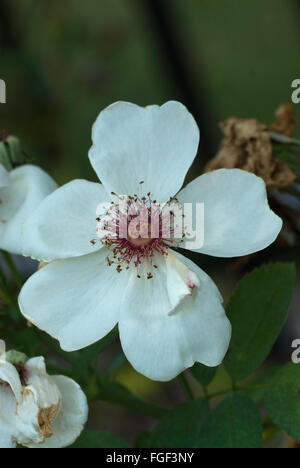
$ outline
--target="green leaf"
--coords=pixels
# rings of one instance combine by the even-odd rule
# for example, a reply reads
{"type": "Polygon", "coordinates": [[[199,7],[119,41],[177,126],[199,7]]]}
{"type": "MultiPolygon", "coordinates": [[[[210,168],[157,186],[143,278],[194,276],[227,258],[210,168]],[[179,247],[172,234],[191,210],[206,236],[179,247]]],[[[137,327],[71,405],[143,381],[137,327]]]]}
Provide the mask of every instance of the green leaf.
{"type": "Polygon", "coordinates": [[[282,368],[282,364],[275,364],[269,365],[261,372],[255,375],[249,380],[244,384],[242,389],[244,393],[248,396],[259,406],[263,401],[265,396],[265,392],[266,388],[270,385],[271,380],[278,370],[282,368]]]}
{"type": "Polygon", "coordinates": [[[300,366],[295,364],[289,363],[277,372],[269,383],[272,388],[267,389],[265,392],[265,400],[268,413],[271,418],[276,425],[277,426],[298,442],[300,442],[300,366]]]}
{"type": "Polygon", "coordinates": [[[112,434],[106,432],[100,431],[84,430],[82,434],[79,438],[70,448],[129,448],[129,445],[124,441],[118,437],[112,434]]]}
{"type": "Polygon", "coordinates": [[[239,393],[233,393],[220,403],[211,415],[207,423],[203,428],[198,440],[198,444],[193,447],[200,448],[262,448],[262,426],[260,417],[256,405],[246,395],[239,393]]]}
{"type": "Polygon", "coordinates": [[[229,352],[225,361],[225,366],[232,377],[236,380],[242,380],[249,376],[263,362],[270,352],[285,322],[295,286],[296,276],[295,265],[288,263],[279,263],[277,264],[269,264],[255,270],[243,278],[238,285],[227,307],[227,314],[233,328],[233,333],[229,352]]]}
{"type": "Polygon", "coordinates": [[[198,440],[201,430],[209,415],[209,408],[207,400],[203,399],[195,400],[179,406],[164,416],[150,435],[147,443],[150,448],[189,448],[194,447],[198,440]]]}
{"type": "Polygon", "coordinates": [[[215,376],[218,368],[216,366],[215,368],[207,367],[199,363],[196,363],[191,370],[192,375],[199,381],[199,383],[205,387],[209,385],[211,383],[215,376]]]}

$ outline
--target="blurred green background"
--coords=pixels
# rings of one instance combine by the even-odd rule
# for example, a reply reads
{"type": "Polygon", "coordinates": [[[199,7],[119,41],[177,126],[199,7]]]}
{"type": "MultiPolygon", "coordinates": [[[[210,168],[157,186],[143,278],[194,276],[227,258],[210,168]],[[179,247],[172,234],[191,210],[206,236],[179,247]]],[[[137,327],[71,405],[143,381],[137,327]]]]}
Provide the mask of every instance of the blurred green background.
{"type": "Polygon", "coordinates": [[[60,184],[79,177],[95,178],[86,157],[90,144],[91,126],[100,110],[117,100],[129,100],[142,105],[155,103],[160,104],[170,99],[182,100],[193,111],[202,131],[202,160],[214,155],[220,137],[217,122],[232,115],[257,118],[266,123],[272,122],[274,111],[278,104],[291,98],[291,81],[298,77],[300,58],[300,6],[297,0],[88,0],[64,0],[57,2],[42,0],[1,0],[0,11],[0,77],[7,82],[7,104],[1,106],[1,127],[20,137],[26,150],[54,175],[60,184]]]}
{"type": "MultiPolygon", "coordinates": [[[[128,100],[141,105],[160,104],[170,99],[181,100],[192,111],[201,129],[202,139],[198,157],[190,177],[198,175],[205,162],[216,153],[221,137],[217,123],[233,115],[248,118],[253,117],[267,124],[274,120],[274,111],[280,103],[291,100],[291,82],[300,76],[300,2],[296,0],[84,0],[63,0],[59,1],[39,0],[0,0],[0,78],[7,82],[7,104],[0,106],[0,128],[19,137],[26,152],[61,184],[76,178],[96,179],[87,157],[91,142],[91,127],[99,112],[114,101],[128,100]]],[[[137,394],[172,406],[184,398],[180,389],[175,382],[165,386],[148,381],[124,364],[119,368],[117,378],[137,394]]],[[[145,419],[131,416],[125,411],[101,404],[99,410],[103,416],[99,419],[97,408],[91,410],[90,426],[110,430],[131,441],[138,429],[145,429],[145,419]]],[[[202,257],[201,262],[216,281],[226,298],[242,272],[229,272],[227,263],[202,257]]],[[[271,250],[260,260],[294,260],[296,250],[271,250]]],[[[288,333],[284,355],[289,352],[291,338],[299,337],[300,324],[298,319],[288,333]]],[[[120,348],[117,342],[100,364],[104,368],[119,354],[120,348]]],[[[296,114],[300,116],[300,106],[294,106],[296,114]]],[[[295,316],[299,296],[293,307],[295,316]]]]}

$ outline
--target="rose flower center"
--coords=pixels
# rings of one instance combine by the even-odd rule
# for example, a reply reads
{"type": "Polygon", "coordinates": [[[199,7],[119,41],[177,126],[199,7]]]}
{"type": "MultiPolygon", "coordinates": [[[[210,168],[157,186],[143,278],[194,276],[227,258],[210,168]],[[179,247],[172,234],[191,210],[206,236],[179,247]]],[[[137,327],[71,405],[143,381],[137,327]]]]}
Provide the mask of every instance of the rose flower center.
{"type": "MultiPolygon", "coordinates": [[[[139,198],[136,194],[133,196],[118,196],[114,193],[111,194],[118,197],[118,203],[111,202],[107,208],[101,213],[97,219],[98,224],[97,231],[98,236],[103,244],[109,249],[109,253],[107,257],[107,262],[109,266],[116,265],[116,268],[119,273],[124,269],[129,269],[132,264],[137,270],[137,277],[140,278],[140,270],[142,265],[145,269],[148,280],[153,277],[152,270],[158,266],[154,264],[154,255],[157,254],[164,256],[168,255],[168,250],[169,246],[177,247],[178,245],[174,238],[174,215],[173,210],[174,206],[180,206],[176,199],[172,199],[161,207],[156,201],[151,199],[151,195],[149,192],[146,197],[139,198]]],[[[94,246],[98,240],[92,240],[91,242],[94,246]]]]}

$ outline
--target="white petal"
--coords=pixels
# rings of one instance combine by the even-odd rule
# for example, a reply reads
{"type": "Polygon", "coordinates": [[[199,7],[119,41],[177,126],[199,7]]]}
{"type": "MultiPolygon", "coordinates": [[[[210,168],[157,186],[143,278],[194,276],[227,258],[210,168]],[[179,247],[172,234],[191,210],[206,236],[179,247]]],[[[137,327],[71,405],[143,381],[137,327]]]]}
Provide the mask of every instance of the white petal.
{"type": "Polygon", "coordinates": [[[23,398],[21,402],[17,407],[16,426],[18,431],[17,440],[19,445],[25,445],[29,443],[33,440],[39,443],[43,441],[44,437],[40,430],[38,419],[39,413],[39,408],[35,400],[35,396],[31,390],[24,390],[23,394],[23,398]]]}
{"type": "Polygon", "coordinates": [[[282,220],[269,208],[264,180],[248,172],[237,169],[221,169],[201,176],[192,182],[178,194],[178,199],[181,204],[188,203],[204,203],[204,246],[199,249],[189,248],[204,254],[221,257],[233,257],[247,255],[262,250],[275,241],[282,227],[282,220]]]}
{"type": "Polygon", "coordinates": [[[38,357],[28,360],[26,364],[25,363],[26,388],[31,386],[35,395],[37,404],[41,408],[46,408],[50,406],[58,404],[61,397],[57,387],[53,381],[52,377],[48,375],[46,369],[45,365],[45,361],[43,357],[38,357]]]}
{"type": "Polygon", "coordinates": [[[22,387],[19,375],[15,367],[11,364],[7,362],[0,362],[0,381],[7,383],[10,387],[15,396],[16,400],[19,402],[21,399],[22,391],[22,387]]]}
{"type": "Polygon", "coordinates": [[[50,422],[45,425],[44,422],[43,410],[47,412],[47,421],[49,418],[49,412],[55,416],[58,410],[58,405],[48,406],[50,407],[40,408],[38,402],[38,395],[34,388],[29,386],[24,389],[22,402],[17,407],[16,425],[18,432],[17,440],[20,445],[24,445],[26,446],[32,442],[41,443],[46,439],[46,434],[49,430],[49,426],[50,422]]]}
{"type": "Polygon", "coordinates": [[[60,409],[61,402],[62,398],[59,390],[55,382],[51,377],[47,375],[44,360],[41,356],[30,360],[25,364],[26,387],[24,388],[22,401],[17,405],[17,414],[16,423],[18,430],[18,442],[23,445],[27,445],[32,442],[41,443],[52,433],[52,422],[56,416],[60,409]]]}
{"type": "Polygon", "coordinates": [[[186,174],[197,152],[199,141],[199,130],[193,117],[182,104],[172,101],[160,106],[150,106],[143,108],[133,104],[124,102],[117,102],[101,112],[94,125],[92,134],[93,144],[89,154],[91,163],[100,179],[109,193],[113,191],[120,195],[130,195],[150,192],[157,201],[164,202],[176,194],[182,185],[186,174]],[[143,180],[144,184],[139,185],[143,180]]]}
{"type": "Polygon", "coordinates": [[[183,263],[178,257],[173,255],[170,250],[166,260],[166,264],[167,288],[171,309],[170,313],[175,313],[175,309],[182,301],[187,296],[192,295],[194,288],[200,285],[199,277],[183,263]]]}
{"type": "Polygon", "coordinates": [[[212,367],[219,365],[222,361],[227,351],[231,335],[231,327],[222,306],[220,293],[214,283],[203,271],[190,261],[177,253],[173,252],[176,257],[186,265],[188,269],[194,272],[198,279],[200,285],[195,287],[192,294],[186,296],[177,308],[175,313],[170,314],[171,305],[167,285],[167,270],[159,265],[159,269],[154,271],[154,278],[150,280],[143,279],[139,280],[132,276],[121,306],[121,316],[119,324],[122,347],[127,358],[136,370],[153,380],[166,381],[171,380],[184,370],[192,366],[196,361],[212,367]]]}
{"type": "Polygon", "coordinates": [[[110,197],[106,193],[102,185],[82,180],[75,180],[58,189],[46,198],[39,206],[29,218],[24,226],[24,249],[23,254],[47,262],[52,260],[69,258],[84,255],[96,251],[102,247],[100,240],[94,245],[90,242],[97,238],[96,232],[97,222],[97,208],[100,203],[110,201],[110,197]]]}
{"type": "Polygon", "coordinates": [[[6,187],[10,185],[11,181],[10,177],[8,172],[2,164],[0,164],[0,187],[6,187]]]}
{"type": "Polygon", "coordinates": [[[19,303],[22,313],[28,320],[60,341],[62,348],[68,351],[74,351],[85,347],[97,341],[106,335],[116,324],[119,318],[119,307],[128,278],[125,271],[121,274],[117,273],[114,267],[108,267],[106,257],[108,252],[105,248],[96,253],[77,258],[54,262],[44,267],[30,278],[23,287],[19,297],[19,303]]]}
{"type": "Polygon", "coordinates": [[[0,448],[16,448],[16,438],[15,440],[16,432],[15,422],[16,406],[16,401],[14,396],[10,388],[6,386],[0,385],[0,448]]]}
{"type": "Polygon", "coordinates": [[[62,396],[62,403],[60,411],[52,425],[53,435],[45,440],[45,442],[41,444],[29,444],[28,446],[32,448],[61,448],[69,446],[78,438],[83,429],[88,417],[88,407],[85,395],[78,384],[69,378],[62,376],[53,376],[52,378],[59,389],[62,396]]]}
{"type": "Polygon", "coordinates": [[[12,183],[7,187],[0,189],[0,248],[10,252],[19,254],[23,252],[22,239],[22,227],[27,218],[46,196],[50,194],[57,187],[53,179],[38,167],[28,165],[24,165],[10,172],[10,176],[12,183]]]}

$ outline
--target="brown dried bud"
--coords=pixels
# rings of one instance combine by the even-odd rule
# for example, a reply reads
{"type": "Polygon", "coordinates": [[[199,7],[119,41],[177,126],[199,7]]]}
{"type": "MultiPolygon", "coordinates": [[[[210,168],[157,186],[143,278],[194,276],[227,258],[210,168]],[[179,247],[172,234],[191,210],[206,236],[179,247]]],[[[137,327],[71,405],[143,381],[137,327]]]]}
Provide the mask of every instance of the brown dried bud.
{"type": "Polygon", "coordinates": [[[272,158],[272,143],[270,137],[268,128],[254,119],[249,120],[232,117],[220,124],[221,129],[225,137],[215,158],[210,161],[206,167],[206,172],[222,168],[239,168],[255,174],[264,180],[268,189],[273,188],[285,188],[290,186],[295,180],[295,175],[285,164],[278,160],[272,158]]]}
{"type": "Polygon", "coordinates": [[[270,131],[279,133],[288,137],[293,137],[294,135],[297,120],[292,105],[289,103],[284,103],[280,105],[275,114],[277,118],[275,122],[270,126],[270,131]]]}

